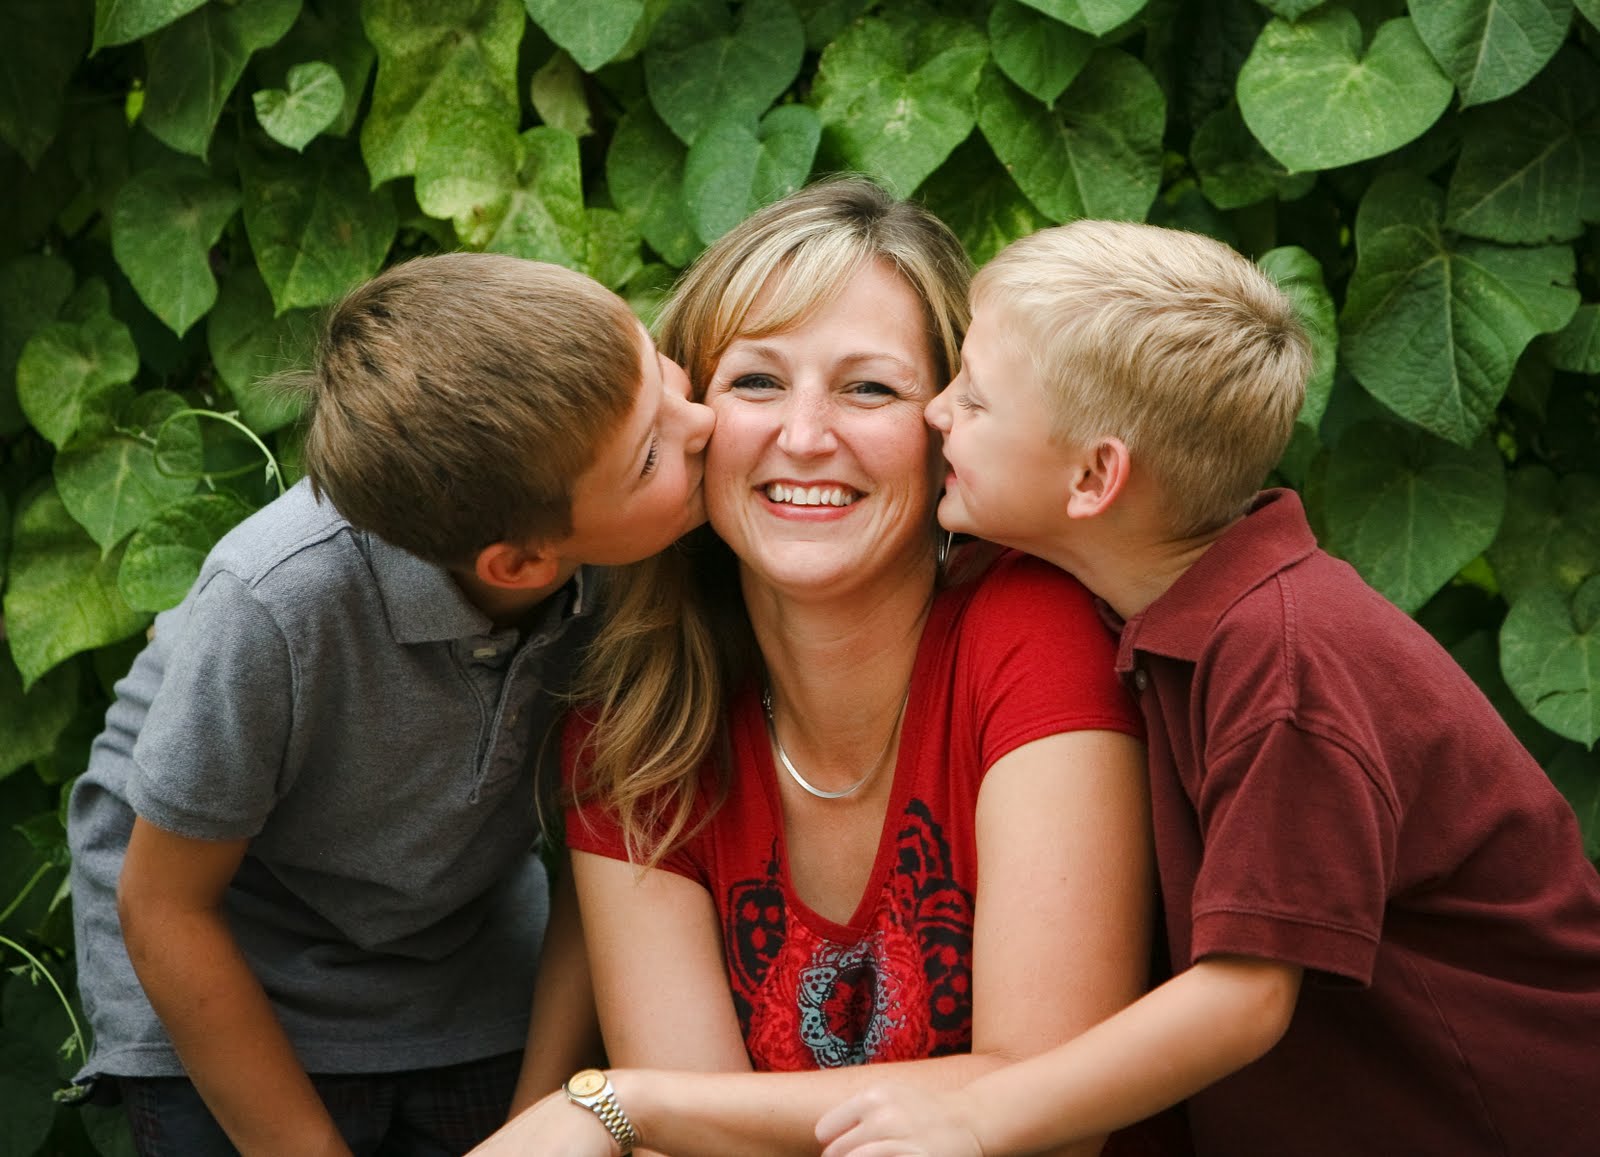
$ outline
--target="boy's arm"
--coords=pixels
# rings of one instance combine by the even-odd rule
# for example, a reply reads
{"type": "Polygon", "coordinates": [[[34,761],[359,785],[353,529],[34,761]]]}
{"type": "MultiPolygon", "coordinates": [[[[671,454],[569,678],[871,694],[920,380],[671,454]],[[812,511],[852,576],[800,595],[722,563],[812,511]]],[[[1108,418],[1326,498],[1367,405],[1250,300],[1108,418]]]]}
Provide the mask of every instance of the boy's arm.
{"type": "Polygon", "coordinates": [[[557,1089],[576,1070],[601,1063],[604,1053],[569,858],[551,889],[550,917],[542,946],[525,1053],[510,1112],[513,1117],[557,1089]]]}
{"type": "Polygon", "coordinates": [[[118,909],[130,959],[190,1078],[223,1129],[243,1154],[291,1157],[349,1157],[349,1151],[294,1052],[260,984],[239,949],[222,910],[222,899],[245,853],[249,840],[210,841],[185,838],[136,818],[118,887],[118,909]]]}
{"type": "Polygon", "coordinates": [[[816,1136],[827,1146],[822,1157],[918,1155],[925,1157],[990,1157],[1038,1152],[1128,1125],[1158,1112],[1256,1060],[1274,1046],[1290,1024],[1303,974],[1298,966],[1253,958],[1208,957],[1099,1025],[1054,1050],[978,1078],[956,1094],[934,1100],[909,1088],[881,1086],[844,1102],[820,1118],[816,1136]]]}

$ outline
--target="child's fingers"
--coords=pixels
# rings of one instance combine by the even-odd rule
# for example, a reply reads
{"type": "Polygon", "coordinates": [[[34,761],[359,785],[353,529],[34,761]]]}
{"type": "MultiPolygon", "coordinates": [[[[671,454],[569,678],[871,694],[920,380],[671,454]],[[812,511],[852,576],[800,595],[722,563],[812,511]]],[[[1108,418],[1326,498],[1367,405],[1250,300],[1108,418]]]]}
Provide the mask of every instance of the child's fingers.
{"type": "Polygon", "coordinates": [[[835,1107],[818,1120],[815,1132],[817,1140],[826,1146],[821,1157],[893,1157],[924,1152],[908,1141],[914,1132],[899,1099],[894,1093],[881,1087],[875,1087],[857,1095],[835,1107]]]}

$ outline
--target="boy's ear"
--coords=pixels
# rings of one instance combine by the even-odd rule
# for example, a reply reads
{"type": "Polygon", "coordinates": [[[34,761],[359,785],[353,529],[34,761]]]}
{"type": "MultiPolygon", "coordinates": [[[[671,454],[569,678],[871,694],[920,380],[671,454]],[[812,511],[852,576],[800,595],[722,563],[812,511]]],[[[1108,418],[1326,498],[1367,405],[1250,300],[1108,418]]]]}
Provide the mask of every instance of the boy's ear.
{"type": "Polygon", "coordinates": [[[1095,517],[1107,511],[1129,481],[1130,457],[1126,444],[1116,437],[1104,437],[1091,446],[1075,466],[1075,476],[1069,488],[1067,511],[1068,517],[1079,518],[1095,517]]]}
{"type": "Polygon", "coordinates": [[[552,586],[559,575],[561,560],[555,552],[540,544],[531,543],[522,545],[509,542],[497,542],[479,551],[474,564],[474,574],[482,582],[492,587],[507,590],[529,590],[552,586]]]}

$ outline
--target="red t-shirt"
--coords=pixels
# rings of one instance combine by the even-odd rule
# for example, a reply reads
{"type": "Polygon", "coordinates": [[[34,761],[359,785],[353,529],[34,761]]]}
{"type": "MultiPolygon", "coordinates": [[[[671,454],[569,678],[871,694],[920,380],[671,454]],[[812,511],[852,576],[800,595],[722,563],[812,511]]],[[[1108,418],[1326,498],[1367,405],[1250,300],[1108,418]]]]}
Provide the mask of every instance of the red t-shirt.
{"type": "MultiPolygon", "coordinates": [[[[873,1061],[909,1060],[971,1050],[971,973],[973,906],[979,867],[973,821],[985,770],[1007,753],[1035,739],[1071,730],[1101,729],[1138,735],[1137,714],[1113,673],[1114,646],[1086,591],[1068,575],[1024,555],[1006,554],[979,579],[937,594],[916,656],[893,786],[874,866],[855,914],[843,925],[815,914],[795,893],[787,871],[776,774],[758,692],[752,687],[733,697],[728,719],[733,763],[731,794],[708,825],[660,864],[706,887],[720,914],[729,980],[749,1054],[756,1070],[802,1070],[873,1061]]],[[[620,834],[596,804],[567,815],[568,846],[617,859],[625,858],[620,834]]],[[[576,720],[567,732],[568,762],[587,730],[576,720]]]]}
{"type": "Polygon", "coordinates": [[[1266,1056],[1189,1100],[1196,1153],[1205,1155],[1516,1154],[1537,1157],[1600,1153],[1600,876],[1585,858],[1573,811],[1469,678],[1423,629],[1364,584],[1351,568],[1318,550],[1295,494],[1270,491],[1155,603],[1125,625],[1117,664],[1138,690],[1147,724],[1158,863],[1174,969],[1219,953],[1298,963],[1308,970],[1288,1034],[1266,1056]]]}

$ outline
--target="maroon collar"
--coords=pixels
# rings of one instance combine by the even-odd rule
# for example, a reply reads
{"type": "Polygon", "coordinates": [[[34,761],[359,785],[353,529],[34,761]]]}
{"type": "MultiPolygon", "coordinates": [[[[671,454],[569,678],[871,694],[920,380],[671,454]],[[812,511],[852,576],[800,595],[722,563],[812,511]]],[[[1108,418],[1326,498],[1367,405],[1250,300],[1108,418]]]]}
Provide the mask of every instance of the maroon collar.
{"type": "Polygon", "coordinates": [[[1117,660],[1117,671],[1125,673],[1133,668],[1135,650],[1187,661],[1197,660],[1222,616],[1241,598],[1277,574],[1318,549],[1297,493],[1283,488],[1261,492],[1246,515],[1228,528],[1162,596],[1123,625],[1117,660]]]}

